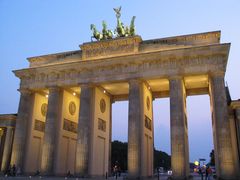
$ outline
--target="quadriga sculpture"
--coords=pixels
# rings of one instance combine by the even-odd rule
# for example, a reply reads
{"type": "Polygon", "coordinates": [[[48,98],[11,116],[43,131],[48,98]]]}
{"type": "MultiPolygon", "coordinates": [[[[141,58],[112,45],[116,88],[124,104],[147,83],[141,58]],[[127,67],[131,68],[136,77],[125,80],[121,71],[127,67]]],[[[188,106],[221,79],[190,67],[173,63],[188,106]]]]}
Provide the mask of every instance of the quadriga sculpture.
{"type": "Polygon", "coordinates": [[[124,26],[120,19],[121,15],[121,6],[118,8],[113,8],[116,14],[117,22],[117,26],[114,31],[114,33],[110,30],[107,29],[107,25],[105,21],[102,21],[102,25],[103,29],[102,28],[102,33],[97,30],[95,25],[93,24],[92,23],[90,27],[92,31],[91,41],[93,37],[94,38],[97,40],[97,41],[110,39],[114,38],[114,34],[115,32],[115,37],[122,37],[133,36],[136,34],[135,31],[135,26],[134,24],[136,16],[133,16],[131,20],[130,26],[124,26]]]}

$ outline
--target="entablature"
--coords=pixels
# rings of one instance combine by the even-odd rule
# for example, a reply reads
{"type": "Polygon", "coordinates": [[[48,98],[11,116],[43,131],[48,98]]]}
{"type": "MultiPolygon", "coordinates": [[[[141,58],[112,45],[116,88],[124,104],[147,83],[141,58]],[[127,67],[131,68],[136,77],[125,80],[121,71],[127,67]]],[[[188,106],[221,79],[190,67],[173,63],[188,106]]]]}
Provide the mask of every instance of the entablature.
{"type": "Polygon", "coordinates": [[[87,61],[83,61],[52,65],[41,67],[31,68],[14,71],[15,75],[21,79],[21,87],[44,87],[54,85],[75,85],[81,83],[102,83],[110,81],[120,81],[133,78],[148,78],[163,77],[167,78],[174,75],[180,75],[184,76],[202,74],[208,74],[212,72],[218,72],[225,73],[230,44],[218,44],[214,45],[205,46],[171,50],[123,56],[87,61]]]}

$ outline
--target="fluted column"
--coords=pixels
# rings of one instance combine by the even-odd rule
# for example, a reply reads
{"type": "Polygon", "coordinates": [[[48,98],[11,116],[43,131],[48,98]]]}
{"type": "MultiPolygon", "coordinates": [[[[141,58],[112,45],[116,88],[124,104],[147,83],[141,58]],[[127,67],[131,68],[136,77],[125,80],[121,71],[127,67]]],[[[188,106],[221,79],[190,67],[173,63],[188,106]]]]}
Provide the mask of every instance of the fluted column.
{"type": "Polygon", "coordinates": [[[80,106],[79,114],[78,131],[77,139],[76,152],[76,171],[75,171],[77,175],[85,176],[88,175],[89,171],[89,162],[90,142],[90,136],[91,126],[92,122],[91,122],[93,110],[92,106],[93,96],[93,89],[91,86],[87,85],[81,85],[80,106]]]}
{"type": "Polygon", "coordinates": [[[13,140],[13,128],[11,127],[7,127],[6,130],[6,134],[4,146],[3,153],[3,155],[1,167],[1,171],[5,172],[8,168],[10,162],[11,152],[13,140]]]}
{"type": "Polygon", "coordinates": [[[210,79],[210,92],[212,115],[213,133],[214,139],[215,161],[217,174],[219,178],[224,179],[235,179],[236,177],[235,161],[236,159],[234,161],[233,148],[231,138],[230,125],[228,115],[228,109],[226,96],[224,80],[224,76],[222,75],[213,75],[210,79]]]}
{"type": "Polygon", "coordinates": [[[15,166],[21,169],[21,171],[23,170],[24,166],[24,157],[25,149],[27,134],[28,127],[29,121],[30,120],[32,116],[33,104],[33,95],[30,91],[26,90],[20,90],[20,94],[21,93],[19,105],[17,118],[16,120],[16,124],[14,138],[12,153],[11,162],[12,166],[13,164],[17,165],[15,166]]]}
{"type": "Polygon", "coordinates": [[[188,177],[189,169],[189,158],[188,141],[188,137],[186,109],[186,96],[185,89],[183,81],[181,77],[174,77],[169,80],[170,88],[170,120],[171,142],[171,165],[174,179],[185,179],[188,177]]]}
{"type": "Polygon", "coordinates": [[[141,144],[140,140],[141,136],[140,131],[142,127],[141,126],[141,117],[142,111],[141,113],[142,107],[141,100],[142,92],[140,86],[141,88],[141,82],[138,80],[131,80],[129,83],[129,99],[128,130],[128,170],[129,178],[136,178],[140,176],[141,172],[141,144]]]}
{"type": "Polygon", "coordinates": [[[43,145],[42,153],[41,172],[44,174],[50,175],[54,174],[54,166],[56,159],[56,140],[57,132],[57,125],[58,121],[60,121],[62,102],[62,91],[60,88],[56,87],[50,87],[49,90],[48,107],[47,111],[45,127],[45,131],[43,145]]]}

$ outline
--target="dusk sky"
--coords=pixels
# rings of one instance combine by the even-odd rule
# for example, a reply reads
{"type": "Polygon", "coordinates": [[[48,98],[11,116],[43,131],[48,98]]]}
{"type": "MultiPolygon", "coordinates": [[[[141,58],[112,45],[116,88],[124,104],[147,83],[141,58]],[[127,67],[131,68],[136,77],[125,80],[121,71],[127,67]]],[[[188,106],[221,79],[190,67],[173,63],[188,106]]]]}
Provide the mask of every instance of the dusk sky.
{"type": "MultiPolygon", "coordinates": [[[[1,56],[0,65],[0,114],[17,113],[19,98],[19,79],[14,76],[12,70],[20,69],[28,67],[28,62],[25,58],[29,57],[80,49],[79,45],[85,42],[89,42],[91,37],[90,24],[95,24],[100,31],[102,19],[106,21],[110,29],[114,29],[116,25],[116,19],[113,8],[122,5],[122,13],[121,20],[126,24],[130,24],[131,17],[135,14],[136,18],[135,23],[138,35],[144,40],[211,31],[221,30],[221,42],[231,42],[231,47],[226,75],[226,80],[229,87],[232,99],[240,99],[240,93],[240,0],[234,0],[223,1],[215,0],[186,0],[182,1],[176,0],[169,1],[117,0],[96,1],[90,0],[85,1],[75,0],[33,0],[0,0],[0,52],[1,56]]],[[[190,161],[192,161],[202,158],[209,159],[209,154],[213,146],[211,123],[210,104],[208,95],[202,96],[191,96],[187,98],[188,125],[189,133],[190,161]]],[[[170,119],[169,98],[157,99],[153,102],[154,108],[154,143],[156,148],[166,152],[170,154],[170,119]]],[[[128,101],[124,102],[117,102],[113,104],[113,140],[127,141],[128,107],[128,101]]]]}

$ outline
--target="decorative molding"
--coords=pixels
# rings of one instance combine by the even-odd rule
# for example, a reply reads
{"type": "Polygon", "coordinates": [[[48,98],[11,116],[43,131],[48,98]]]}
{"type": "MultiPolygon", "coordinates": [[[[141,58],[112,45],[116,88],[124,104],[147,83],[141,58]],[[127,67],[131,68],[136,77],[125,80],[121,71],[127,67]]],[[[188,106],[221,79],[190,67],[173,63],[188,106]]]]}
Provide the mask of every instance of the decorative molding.
{"type": "Polygon", "coordinates": [[[45,122],[35,119],[34,128],[34,130],[39,131],[44,133],[45,129],[45,122]]]}
{"type": "Polygon", "coordinates": [[[98,118],[98,130],[100,130],[104,132],[106,132],[106,121],[100,118],[98,118]]]}
{"type": "Polygon", "coordinates": [[[74,115],[76,111],[76,105],[72,100],[69,104],[69,113],[72,115],[74,115]]]}
{"type": "Polygon", "coordinates": [[[105,57],[116,56],[130,54],[136,53],[138,50],[139,43],[142,41],[140,36],[132,36],[134,37],[121,38],[117,38],[109,40],[101,41],[97,42],[85,43],[81,45],[80,46],[82,50],[82,59],[85,60],[95,59],[105,57]]]}
{"type": "Polygon", "coordinates": [[[47,103],[43,103],[41,106],[41,112],[42,116],[46,117],[47,111],[47,105],[48,107],[47,103]]]}
{"type": "Polygon", "coordinates": [[[145,123],[145,128],[146,128],[151,131],[152,131],[152,120],[148,117],[145,115],[145,121],[144,119],[145,123]]]}
{"type": "Polygon", "coordinates": [[[65,130],[73,133],[77,133],[78,124],[74,122],[67,119],[64,119],[63,126],[63,130],[65,130]]]}
{"type": "Polygon", "coordinates": [[[104,99],[102,98],[100,101],[100,109],[103,114],[106,110],[106,103],[104,99]]]}
{"type": "Polygon", "coordinates": [[[148,112],[150,109],[151,104],[150,99],[148,95],[146,98],[146,105],[148,112]]]}

